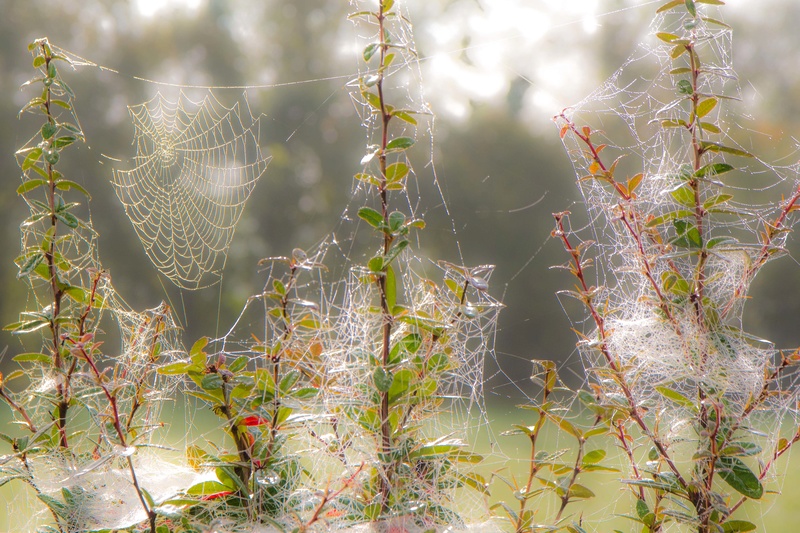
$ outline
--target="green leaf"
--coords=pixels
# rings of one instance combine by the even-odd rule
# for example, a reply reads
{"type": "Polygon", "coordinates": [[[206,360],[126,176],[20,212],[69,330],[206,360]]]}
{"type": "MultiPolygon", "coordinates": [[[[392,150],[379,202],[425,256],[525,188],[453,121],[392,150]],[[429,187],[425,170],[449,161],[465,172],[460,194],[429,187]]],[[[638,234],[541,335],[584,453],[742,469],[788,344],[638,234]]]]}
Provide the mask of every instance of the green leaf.
{"type": "Polygon", "coordinates": [[[739,149],[726,146],[716,143],[708,141],[701,141],[701,149],[705,152],[722,152],[744,157],[754,157],[753,155],[745,151],[739,149]]]}
{"type": "Polygon", "coordinates": [[[359,209],[358,214],[359,217],[364,220],[372,226],[376,228],[382,228],[384,224],[384,220],[382,215],[377,211],[369,207],[363,207],[359,209]]]}
{"type": "Polygon", "coordinates": [[[276,293],[282,296],[286,296],[286,289],[284,285],[280,280],[276,279],[274,280],[273,281],[273,288],[276,293]]]}
{"type": "Polygon", "coordinates": [[[265,393],[270,397],[274,396],[275,384],[272,374],[268,369],[261,368],[256,371],[256,387],[261,391],[265,393]]]}
{"type": "Polygon", "coordinates": [[[25,353],[13,357],[14,362],[23,363],[28,362],[50,364],[52,363],[52,357],[49,355],[41,353],[25,353]]]}
{"type": "Polygon", "coordinates": [[[365,48],[363,52],[363,56],[364,60],[368,62],[380,48],[380,43],[371,43],[365,48]]]}
{"type": "Polygon", "coordinates": [[[53,104],[58,105],[58,106],[68,110],[72,110],[72,106],[67,102],[62,100],[55,99],[51,100],[51,104],[53,104]]]}
{"type": "Polygon", "coordinates": [[[209,339],[208,337],[202,337],[195,342],[191,348],[189,352],[189,356],[194,364],[200,367],[205,367],[207,355],[204,351],[205,347],[208,345],[209,339]]]}
{"type": "Polygon", "coordinates": [[[719,194],[707,200],[703,204],[703,208],[707,210],[709,209],[727,202],[734,197],[733,195],[727,194],[719,194]]]}
{"type": "Polygon", "coordinates": [[[25,181],[17,188],[16,192],[21,195],[31,191],[48,183],[48,180],[44,179],[30,179],[25,181]]]}
{"type": "Polygon", "coordinates": [[[670,70],[669,74],[672,75],[680,75],[684,74],[689,73],[691,72],[691,68],[685,67],[681,67],[670,70]]]}
{"type": "Polygon", "coordinates": [[[579,484],[575,484],[570,487],[568,494],[570,498],[577,498],[586,499],[593,498],[595,495],[591,490],[584,486],[579,484]]]}
{"type": "Polygon", "coordinates": [[[687,123],[683,120],[676,120],[671,119],[667,120],[661,120],[661,126],[665,128],[687,127],[687,123]]]}
{"type": "Polygon", "coordinates": [[[637,499],[636,508],[637,514],[639,518],[643,520],[650,512],[649,508],[645,500],[637,499]]]}
{"type": "Polygon", "coordinates": [[[570,434],[578,438],[582,438],[582,434],[580,430],[576,427],[569,421],[567,419],[558,417],[553,417],[554,421],[558,424],[561,429],[570,434]]]}
{"type": "Polygon", "coordinates": [[[699,122],[700,127],[705,131],[709,133],[720,134],[721,132],[720,128],[715,125],[716,124],[705,122],[699,122]]]}
{"type": "Polygon", "coordinates": [[[750,456],[760,454],[763,448],[757,444],[752,442],[743,441],[741,442],[734,442],[724,448],[720,451],[720,455],[727,455],[750,456]]]}
{"type": "Polygon", "coordinates": [[[42,138],[45,140],[49,139],[57,132],[58,128],[54,123],[48,121],[42,126],[41,131],[42,138]]]}
{"type": "Polygon", "coordinates": [[[234,360],[228,367],[229,371],[234,373],[239,371],[246,367],[249,361],[248,357],[243,355],[234,360]]]}
{"type": "Polygon", "coordinates": [[[152,497],[148,491],[142,487],[141,488],[141,492],[147,503],[150,508],[151,509],[155,509],[156,505],[152,497]]]}
{"type": "Polygon", "coordinates": [[[718,175],[734,170],[734,167],[728,164],[724,163],[713,163],[704,166],[699,169],[695,172],[695,176],[700,177],[714,176],[718,175]]]}
{"type": "Polygon", "coordinates": [[[655,227],[664,223],[669,222],[675,219],[684,218],[688,217],[693,216],[693,212],[685,210],[678,210],[671,212],[649,220],[645,225],[647,227],[655,227]]]}
{"type": "Polygon", "coordinates": [[[671,43],[673,41],[680,38],[679,37],[679,36],[671,33],[663,32],[657,32],[656,37],[663,41],[667,43],[671,43]]]}
{"type": "Polygon", "coordinates": [[[685,0],[685,3],[687,10],[692,17],[696,17],[696,8],[694,2],[694,0],[685,0]]]}
{"type": "Polygon", "coordinates": [[[724,244],[731,244],[739,242],[735,238],[722,236],[720,237],[716,237],[709,239],[706,245],[706,249],[711,249],[717,246],[724,244]]]}
{"type": "Polygon", "coordinates": [[[217,481],[209,480],[210,481],[205,481],[192,486],[186,491],[187,494],[201,496],[231,491],[232,488],[217,481]]]}
{"type": "Polygon", "coordinates": [[[722,524],[722,529],[723,533],[743,533],[757,530],[756,529],[756,525],[750,522],[743,520],[731,520],[722,524]]]}
{"type": "Polygon", "coordinates": [[[377,110],[381,110],[381,101],[378,95],[368,91],[363,91],[362,96],[370,106],[377,110]]]}
{"type": "Polygon", "coordinates": [[[425,445],[413,451],[409,455],[409,459],[430,459],[444,455],[448,455],[452,452],[460,450],[464,445],[461,443],[443,443],[441,444],[431,444],[425,445]]]}
{"type": "Polygon", "coordinates": [[[456,473],[457,479],[462,483],[487,496],[490,496],[489,485],[484,477],[475,473],[463,473],[465,474],[456,473]]]}
{"type": "Polygon", "coordinates": [[[677,203],[683,206],[691,208],[695,207],[695,194],[693,189],[688,185],[683,185],[670,193],[677,203]]]}
{"type": "Polygon", "coordinates": [[[317,396],[319,392],[319,389],[314,387],[303,387],[295,390],[290,393],[291,397],[298,399],[305,399],[317,396]]]}
{"type": "Polygon", "coordinates": [[[385,288],[385,296],[388,309],[393,309],[396,305],[397,292],[396,277],[393,269],[390,264],[386,269],[384,286],[385,288]]]}
{"type": "Polygon", "coordinates": [[[386,255],[383,260],[385,265],[389,264],[409,245],[409,241],[404,239],[395,243],[386,255]]]}
{"type": "Polygon", "coordinates": [[[354,175],[354,179],[368,183],[376,187],[380,187],[381,183],[376,177],[370,174],[366,173],[358,173],[354,175]]]}
{"type": "Polygon", "coordinates": [[[297,382],[301,376],[300,372],[293,370],[284,376],[280,381],[279,388],[282,393],[288,393],[291,389],[297,382]]]}
{"type": "Polygon", "coordinates": [[[668,2],[660,7],[656,10],[656,13],[659,13],[667,11],[672,9],[684,3],[683,0],[673,0],[669,2],[668,2]]]}
{"type": "Polygon", "coordinates": [[[606,457],[607,452],[602,449],[597,449],[589,452],[584,455],[583,461],[583,465],[594,464],[598,463],[606,457]]]}
{"type": "Polygon", "coordinates": [[[393,381],[393,375],[388,371],[382,367],[377,367],[373,373],[373,382],[378,391],[385,393],[389,391],[392,385],[393,381]]]}
{"type": "Polygon", "coordinates": [[[370,259],[367,266],[370,271],[374,273],[378,273],[383,271],[384,265],[384,258],[381,256],[377,256],[370,259]]]}
{"type": "Polygon", "coordinates": [[[403,121],[413,125],[417,125],[417,121],[408,111],[402,110],[396,110],[392,112],[392,116],[396,117],[403,121]]]}
{"type": "Polygon", "coordinates": [[[677,246],[687,248],[702,248],[702,238],[699,231],[695,225],[684,220],[675,220],[673,222],[677,235],[671,242],[677,246]]]}
{"type": "Polygon", "coordinates": [[[48,320],[40,319],[23,321],[5,326],[4,329],[10,331],[14,334],[23,334],[33,332],[49,325],[50,323],[48,320]]]}
{"type": "Polygon", "coordinates": [[[386,146],[386,152],[401,151],[405,150],[409,148],[414,145],[415,141],[412,137],[398,137],[388,142],[386,146]]]}
{"type": "Polygon", "coordinates": [[[35,148],[28,153],[28,154],[21,165],[21,169],[24,171],[28,170],[31,167],[39,160],[43,152],[42,148],[35,148]]]}
{"type": "Polygon", "coordinates": [[[672,59],[676,59],[678,58],[688,51],[687,47],[682,44],[678,44],[680,45],[675,46],[671,49],[670,54],[669,54],[672,59]]]}
{"type": "Polygon", "coordinates": [[[388,217],[388,222],[389,228],[391,232],[396,232],[402,227],[406,220],[405,214],[399,211],[395,211],[390,213],[388,217]]]}
{"type": "Polygon", "coordinates": [[[707,115],[717,106],[718,102],[717,98],[712,97],[702,101],[698,104],[697,108],[696,113],[699,118],[705,117],[707,115]]]}
{"type": "Polygon", "coordinates": [[[373,503],[364,507],[363,513],[366,520],[370,522],[376,522],[380,516],[381,511],[381,507],[382,507],[380,503],[373,503]]]}
{"type": "Polygon", "coordinates": [[[45,64],[46,60],[43,56],[39,55],[40,56],[36,56],[33,60],[33,68],[38,68],[45,64]]]}
{"type": "Polygon", "coordinates": [[[408,369],[402,369],[395,373],[390,387],[388,391],[390,405],[408,393],[410,389],[410,385],[413,379],[413,372],[408,369]]]}
{"type": "Polygon", "coordinates": [[[691,410],[696,411],[696,407],[694,402],[679,392],[668,387],[662,386],[657,386],[656,391],[666,398],[680,406],[691,410]]]}
{"type": "Polygon", "coordinates": [[[429,374],[436,375],[450,368],[450,362],[447,354],[438,351],[429,358],[426,364],[426,369],[429,374]]]}
{"type": "Polygon", "coordinates": [[[676,86],[678,90],[681,94],[691,95],[693,93],[693,89],[692,85],[689,81],[684,79],[677,82],[676,86]]]}
{"type": "Polygon", "coordinates": [[[396,182],[401,180],[406,177],[411,169],[404,163],[393,163],[386,168],[386,181],[390,183],[396,182]]]}
{"type": "MultiPolygon", "coordinates": [[[[712,24],[720,26],[727,29],[731,29],[731,26],[719,20],[708,17],[701,17],[704,21],[710,24],[712,24]]],[[[699,2],[702,3],[711,3],[709,2],[699,2]]]]}
{"type": "Polygon", "coordinates": [[[56,218],[69,227],[73,229],[77,228],[79,225],[79,220],[72,214],[66,211],[65,211],[55,213],[56,218]]]}
{"type": "Polygon", "coordinates": [[[181,375],[186,373],[191,366],[189,363],[183,362],[175,362],[157,368],[157,373],[164,375],[181,375]]]}
{"type": "Polygon", "coordinates": [[[24,277],[28,275],[32,272],[44,261],[45,257],[44,253],[38,252],[29,257],[21,267],[17,275],[18,279],[24,277]]]}
{"type": "Polygon", "coordinates": [[[211,373],[204,376],[203,377],[200,384],[201,387],[206,390],[216,390],[222,388],[223,382],[222,377],[217,373],[211,373]]]}
{"type": "Polygon", "coordinates": [[[764,489],[759,479],[745,463],[735,457],[725,456],[718,459],[716,463],[716,467],[719,474],[726,483],[735,490],[745,496],[752,499],[760,499],[763,495],[764,489]]]}
{"type": "Polygon", "coordinates": [[[54,149],[60,149],[70,145],[75,142],[77,138],[73,136],[62,136],[55,140],[52,145],[54,149]]]}

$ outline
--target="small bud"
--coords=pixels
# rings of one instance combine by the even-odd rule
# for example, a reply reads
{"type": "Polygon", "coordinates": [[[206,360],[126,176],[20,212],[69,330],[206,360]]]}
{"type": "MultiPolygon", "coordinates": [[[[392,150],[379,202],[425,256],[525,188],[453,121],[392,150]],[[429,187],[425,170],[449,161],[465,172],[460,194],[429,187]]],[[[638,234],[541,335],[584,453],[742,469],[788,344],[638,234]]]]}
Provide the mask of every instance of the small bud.
{"type": "Polygon", "coordinates": [[[308,259],[307,254],[303,250],[299,248],[295,248],[292,252],[292,259],[297,263],[305,263],[308,259]]]}

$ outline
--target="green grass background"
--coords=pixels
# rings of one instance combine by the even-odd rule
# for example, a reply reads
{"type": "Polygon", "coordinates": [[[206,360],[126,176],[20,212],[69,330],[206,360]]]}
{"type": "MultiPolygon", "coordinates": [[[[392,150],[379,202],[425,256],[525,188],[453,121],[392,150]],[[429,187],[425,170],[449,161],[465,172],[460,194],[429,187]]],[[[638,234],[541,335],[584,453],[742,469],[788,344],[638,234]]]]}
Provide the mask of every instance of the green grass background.
{"type": "MultiPolygon", "coordinates": [[[[523,436],[503,436],[499,434],[515,423],[532,424],[532,412],[516,409],[512,406],[496,405],[489,408],[490,429],[479,430],[473,441],[476,452],[483,454],[486,458],[477,470],[489,480],[496,473],[508,479],[514,477],[524,480],[527,474],[527,461],[529,456],[528,439],[523,436]]],[[[777,481],[767,486],[767,490],[779,490],[781,494],[768,493],[758,502],[740,509],[735,517],[748,520],[758,525],[758,531],[779,533],[800,531],[800,459],[789,456],[780,460],[775,471],[779,476],[777,481]]],[[[630,500],[623,486],[617,482],[621,474],[609,473],[595,473],[581,477],[580,482],[591,489],[598,497],[567,507],[574,517],[582,514],[588,531],[611,532],[615,529],[633,533],[639,531],[632,522],[618,515],[631,512],[630,500]]],[[[21,483],[12,482],[0,487],[0,532],[12,532],[13,516],[27,517],[40,509],[32,494],[25,500],[31,508],[10,507],[10,500],[18,491],[27,490],[21,483]]],[[[518,509],[518,502],[514,499],[512,491],[496,479],[491,485],[491,496],[484,501],[485,508],[501,499],[510,504],[513,509],[518,509]]],[[[542,448],[551,451],[563,448],[572,449],[571,437],[551,431],[543,434],[542,448]]],[[[612,446],[603,464],[621,467],[620,458],[612,446]]],[[[10,415],[6,406],[0,406],[0,425],[8,432],[10,415]]],[[[213,428],[214,420],[197,419],[193,423],[196,429],[203,431],[213,428]]],[[[177,422],[170,428],[170,438],[178,440],[183,434],[186,428],[177,422]]],[[[541,505],[544,513],[557,504],[551,496],[533,505],[541,505]]],[[[464,499],[474,505],[474,495],[464,499]]],[[[183,420],[181,413],[175,412],[176,420],[183,420]]],[[[601,438],[591,440],[592,444],[603,442],[601,438]]],[[[7,453],[7,449],[0,449],[0,455],[7,453]]],[[[598,447],[591,445],[586,449],[598,447]]]]}

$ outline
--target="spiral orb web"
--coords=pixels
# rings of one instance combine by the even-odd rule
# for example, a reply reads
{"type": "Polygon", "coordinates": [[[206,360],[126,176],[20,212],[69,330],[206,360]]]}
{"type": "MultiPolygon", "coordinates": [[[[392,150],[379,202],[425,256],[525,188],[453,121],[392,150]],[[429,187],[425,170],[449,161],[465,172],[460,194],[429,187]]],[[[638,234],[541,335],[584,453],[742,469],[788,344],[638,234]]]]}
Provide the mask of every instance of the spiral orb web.
{"type": "Polygon", "coordinates": [[[181,93],[175,102],[158,93],[152,100],[129,108],[134,127],[135,154],[131,170],[114,170],[112,184],[148,256],[161,273],[181,288],[196,289],[213,285],[220,280],[234,232],[250,194],[267,167],[268,161],[259,148],[259,120],[252,117],[246,104],[242,113],[239,103],[227,108],[210,93],[197,103],[181,93]]]}

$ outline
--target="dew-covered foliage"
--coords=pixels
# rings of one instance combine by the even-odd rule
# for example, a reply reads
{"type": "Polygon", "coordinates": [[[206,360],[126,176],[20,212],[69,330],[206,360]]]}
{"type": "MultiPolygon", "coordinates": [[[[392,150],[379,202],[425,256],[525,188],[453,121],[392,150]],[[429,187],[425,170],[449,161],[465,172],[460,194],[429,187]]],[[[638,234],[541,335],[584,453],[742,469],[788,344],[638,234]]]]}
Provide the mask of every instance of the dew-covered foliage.
{"type": "MultiPolygon", "coordinates": [[[[782,350],[747,333],[743,312],[752,280],[782,250],[800,201],[795,168],[772,165],[750,153],[730,51],[732,30],[722,20],[720,0],[672,0],[657,9],[650,39],[599,90],[554,118],[575,170],[589,224],[573,228],[569,212],[556,213],[552,240],[564,248],[574,287],[560,295],[578,300],[584,313],[572,319],[587,377],[582,388],[572,391],[561,382],[555,362],[534,360],[532,380],[539,394],[523,406],[505,441],[527,439],[530,454],[520,468],[497,448],[482,455],[473,443],[477,434],[490,435],[483,393],[485,359],[493,357],[500,302],[491,295],[492,265],[466,265],[458,258],[432,259],[421,252],[426,226],[420,182],[429,178],[446,206],[432,162],[433,114],[426,103],[412,29],[404,4],[351,1],[357,68],[345,86],[365,132],[364,153],[338,227],[315,246],[260,260],[263,289],[245,300],[237,316],[222,318],[226,332],[186,340],[170,305],[135,312],[116,291],[102,265],[88,206],[91,192],[62,172],[61,160],[85,139],[64,72],[97,65],[40,38],[30,45],[35,75],[22,89],[33,95],[19,114],[38,119],[31,139],[15,153],[23,176],[17,192],[29,207],[16,264],[30,295],[16,323],[6,326],[26,347],[12,356],[19,369],[0,377],[0,399],[17,424],[1,432],[0,483],[21,487],[9,508],[19,516],[17,530],[46,532],[255,533],[328,531],[414,533],[604,531],[610,515],[621,514],[636,532],[696,531],[700,533],[754,531],[759,524],[744,503],[759,503],[777,483],[776,463],[800,438],[797,416],[796,373],[800,350],[782,350]],[[595,479],[611,480],[615,490],[598,495],[595,479]],[[111,329],[119,330],[120,347],[104,344],[111,329]],[[426,169],[414,168],[420,151],[429,158],[426,169]],[[170,425],[184,428],[177,438],[166,435],[170,425]],[[600,499],[600,512],[584,505],[600,499]]],[[[116,164],[111,182],[155,270],[186,291],[220,281],[237,224],[257,181],[268,178],[269,153],[261,147],[262,115],[253,115],[246,97],[227,105],[217,92],[241,87],[170,86],[177,91],[128,108],[133,122],[135,154],[128,169],[116,164]]]]}

